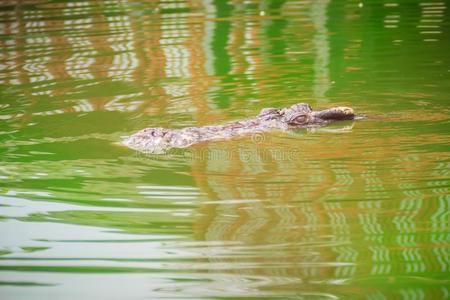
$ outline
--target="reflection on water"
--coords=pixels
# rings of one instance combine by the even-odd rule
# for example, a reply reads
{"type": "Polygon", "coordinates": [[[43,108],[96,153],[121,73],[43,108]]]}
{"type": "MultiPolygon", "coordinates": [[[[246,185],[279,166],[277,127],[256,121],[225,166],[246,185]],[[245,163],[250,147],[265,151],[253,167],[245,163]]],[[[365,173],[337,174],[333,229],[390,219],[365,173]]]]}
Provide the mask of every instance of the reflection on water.
{"type": "Polygon", "coordinates": [[[80,293],[116,299],[171,298],[198,298],[340,299],[450,299],[449,170],[448,136],[450,77],[448,50],[450,22],[448,5],[444,2],[414,1],[369,2],[353,1],[157,1],[7,1],[0,3],[0,293],[2,299],[56,298],[79,299],[80,293]],[[226,122],[255,115],[262,107],[286,107],[303,100],[315,107],[346,105],[367,116],[364,120],[333,125],[319,130],[268,133],[258,137],[206,143],[160,155],[137,154],[116,144],[122,137],[148,126],[181,127],[226,122]]]}
{"type": "Polygon", "coordinates": [[[326,102],[326,94],[330,87],[331,83],[330,83],[328,66],[329,62],[329,50],[328,33],[326,24],[327,18],[327,8],[329,4],[330,0],[321,0],[319,1],[314,1],[311,8],[312,17],[311,18],[314,24],[315,28],[314,45],[315,43],[316,53],[314,65],[315,80],[314,87],[314,98],[317,99],[318,103],[322,104],[326,102]]]}

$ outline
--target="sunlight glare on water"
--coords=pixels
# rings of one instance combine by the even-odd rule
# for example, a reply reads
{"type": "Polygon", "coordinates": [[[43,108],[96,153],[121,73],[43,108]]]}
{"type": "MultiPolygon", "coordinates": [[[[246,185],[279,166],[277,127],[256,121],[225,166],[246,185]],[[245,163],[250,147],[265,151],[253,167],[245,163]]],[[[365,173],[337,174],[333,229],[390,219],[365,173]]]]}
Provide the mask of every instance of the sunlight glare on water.
{"type": "Polygon", "coordinates": [[[0,299],[78,299],[85,297],[100,299],[240,299],[450,299],[449,95],[450,91],[450,9],[447,1],[346,1],[328,0],[306,1],[165,1],[109,0],[86,1],[3,0],[0,5],[0,299]],[[146,127],[178,128],[218,124],[253,117],[264,107],[286,107],[299,102],[308,102],[314,109],[348,105],[364,118],[319,128],[277,132],[204,143],[158,155],[137,152],[119,145],[122,138],[146,127]]]}

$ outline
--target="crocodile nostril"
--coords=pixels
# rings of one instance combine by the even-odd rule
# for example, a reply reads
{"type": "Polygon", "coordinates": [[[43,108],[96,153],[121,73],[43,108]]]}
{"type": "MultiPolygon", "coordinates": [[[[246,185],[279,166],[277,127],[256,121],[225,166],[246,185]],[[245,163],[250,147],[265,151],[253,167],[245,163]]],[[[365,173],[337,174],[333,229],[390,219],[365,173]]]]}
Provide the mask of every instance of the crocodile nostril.
{"type": "Polygon", "coordinates": [[[343,110],[345,114],[353,114],[354,112],[352,108],[344,107],[343,110]]]}

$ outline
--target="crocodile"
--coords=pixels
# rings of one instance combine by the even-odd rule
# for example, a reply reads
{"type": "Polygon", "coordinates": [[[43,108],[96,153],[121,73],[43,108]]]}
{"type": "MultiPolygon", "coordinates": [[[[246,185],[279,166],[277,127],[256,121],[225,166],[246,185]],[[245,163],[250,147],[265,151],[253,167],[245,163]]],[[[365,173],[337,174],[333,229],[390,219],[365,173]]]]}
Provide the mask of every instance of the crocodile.
{"type": "Polygon", "coordinates": [[[335,107],[327,109],[315,111],[306,103],[299,103],[286,108],[281,109],[273,108],[265,108],[260,111],[259,115],[254,118],[220,125],[213,125],[198,127],[190,127],[179,129],[170,129],[158,127],[152,128],[145,128],[130,136],[125,138],[122,143],[132,149],[143,152],[154,153],[163,153],[167,150],[173,148],[184,148],[200,142],[228,139],[233,137],[258,133],[274,129],[285,131],[296,128],[303,128],[323,126],[333,121],[348,120],[356,119],[353,109],[349,107],[335,107]]]}

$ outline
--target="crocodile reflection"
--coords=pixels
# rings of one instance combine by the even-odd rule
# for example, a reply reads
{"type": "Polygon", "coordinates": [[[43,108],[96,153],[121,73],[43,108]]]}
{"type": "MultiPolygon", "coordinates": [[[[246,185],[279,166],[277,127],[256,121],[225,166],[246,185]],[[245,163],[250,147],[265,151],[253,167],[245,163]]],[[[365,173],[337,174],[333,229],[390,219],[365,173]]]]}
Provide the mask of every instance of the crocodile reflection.
{"type": "MultiPolygon", "coordinates": [[[[295,294],[314,293],[326,289],[332,294],[344,294],[351,293],[362,299],[366,288],[357,289],[349,282],[357,282],[366,287],[374,277],[384,280],[393,280],[416,276],[418,278],[427,272],[435,272],[442,275],[449,271],[448,264],[439,263],[445,258],[444,251],[437,250],[440,245],[438,240],[431,242],[431,246],[420,242],[416,237],[420,222],[415,223],[415,215],[421,204],[420,199],[410,198],[404,178],[393,173],[388,181],[379,172],[380,164],[376,162],[391,153],[390,148],[377,148],[370,156],[375,160],[359,165],[345,159],[347,155],[357,155],[358,148],[351,148],[352,135],[317,134],[311,139],[272,138],[265,146],[247,141],[201,144],[194,147],[196,152],[223,153],[249,153],[268,154],[267,148],[291,149],[297,148],[302,150],[296,157],[283,156],[271,158],[267,155],[250,155],[244,159],[236,154],[227,160],[214,156],[200,157],[192,162],[192,174],[196,180],[197,186],[206,196],[207,200],[202,200],[193,225],[196,240],[208,242],[209,250],[199,247],[199,251],[209,254],[207,267],[213,271],[226,265],[226,272],[240,278],[261,278],[259,293],[274,290],[295,294]],[[413,204],[417,210],[411,210],[413,204]]],[[[413,291],[402,287],[398,293],[424,293],[431,298],[439,296],[439,288],[424,289],[420,282],[413,291]]],[[[444,204],[440,207],[434,206],[425,214],[432,214],[446,208],[444,204]]]]}

